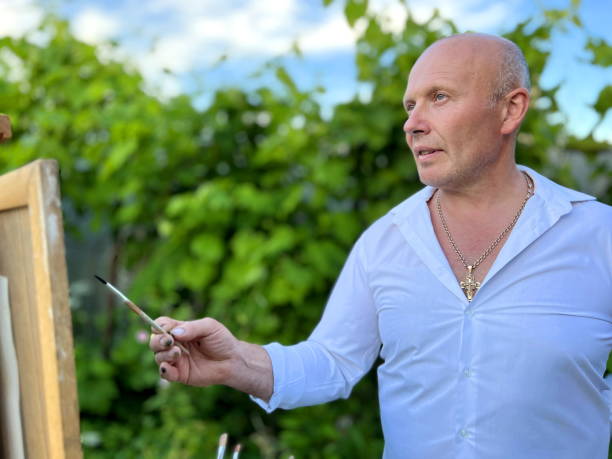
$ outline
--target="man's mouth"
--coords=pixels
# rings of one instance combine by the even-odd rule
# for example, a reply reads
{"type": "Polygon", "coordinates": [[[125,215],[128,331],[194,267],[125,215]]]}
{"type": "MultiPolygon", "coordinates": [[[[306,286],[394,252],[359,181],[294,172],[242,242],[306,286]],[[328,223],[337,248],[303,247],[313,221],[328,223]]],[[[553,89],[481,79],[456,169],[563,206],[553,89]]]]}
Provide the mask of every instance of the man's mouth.
{"type": "Polygon", "coordinates": [[[440,151],[442,151],[441,150],[433,148],[420,148],[418,149],[417,150],[417,156],[420,157],[424,157],[440,151]]]}

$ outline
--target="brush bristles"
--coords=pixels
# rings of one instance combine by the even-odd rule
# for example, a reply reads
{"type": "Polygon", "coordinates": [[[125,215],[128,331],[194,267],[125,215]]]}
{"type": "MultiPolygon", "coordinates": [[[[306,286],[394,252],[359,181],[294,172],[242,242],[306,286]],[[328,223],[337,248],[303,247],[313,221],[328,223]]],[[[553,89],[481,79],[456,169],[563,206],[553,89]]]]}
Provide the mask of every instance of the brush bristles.
{"type": "Polygon", "coordinates": [[[107,281],[106,281],[97,275],[94,275],[94,277],[104,284],[107,284],[107,281]]]}

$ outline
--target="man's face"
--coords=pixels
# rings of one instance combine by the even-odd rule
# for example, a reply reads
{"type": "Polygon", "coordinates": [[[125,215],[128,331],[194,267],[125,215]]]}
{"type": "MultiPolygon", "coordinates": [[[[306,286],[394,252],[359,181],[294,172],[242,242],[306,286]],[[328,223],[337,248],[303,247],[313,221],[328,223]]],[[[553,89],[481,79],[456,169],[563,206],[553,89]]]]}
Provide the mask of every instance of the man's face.
{"type": "Polygon", "coordinates": [[[498,161],[502,150],[501,117],[500,109],[491,105],[491,92],[499,66],[495,59],[486,56],[496,56],[495,44],[488,43],[480,44],[473,39],[451,39],[433,45],[417,60],[410,73],[403,103],[409,116],[404,125],[406,140],[414,155],[420,179],[423,183],[437,187],[458,190],[473,183],[487,168],[498,161]]]}

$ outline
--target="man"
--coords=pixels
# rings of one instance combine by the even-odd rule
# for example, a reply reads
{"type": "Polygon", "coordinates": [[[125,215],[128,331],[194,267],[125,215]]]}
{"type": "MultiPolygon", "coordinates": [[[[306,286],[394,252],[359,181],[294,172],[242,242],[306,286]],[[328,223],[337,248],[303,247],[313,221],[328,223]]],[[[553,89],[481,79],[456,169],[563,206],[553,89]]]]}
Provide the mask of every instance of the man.
{"type": "Polygon", "coordinates": [[[529,77],[523,55],[514,44],[502,38],[479,34],[462,34],[438,41],[423,53],[410,72],[404,102],[408,116],[404,130],[424,188],[385,215],[364,232],[354,246],[332,292],[321,321],[308,340],[293,346],[269,345],[264,348],[237,340],[224,326],[209,318],[183,323],[165,317],[157,320],[192,351],[188,358],[168,339],[153,334],[150,342],[164,378],[194,385],[225,384],[250,394],[268,411],[326,402],[349,395],[352,387],[369,369],[379,354],[385,362],[378,368],[380,405],[386,458],[546,458],[589,459],[606,457],[610,433],[608,386],[602,375],[612,346],[612,210],[590,196],[561,187],[533,171],[515,164],[516,135],[529,106],[529,77]]]}

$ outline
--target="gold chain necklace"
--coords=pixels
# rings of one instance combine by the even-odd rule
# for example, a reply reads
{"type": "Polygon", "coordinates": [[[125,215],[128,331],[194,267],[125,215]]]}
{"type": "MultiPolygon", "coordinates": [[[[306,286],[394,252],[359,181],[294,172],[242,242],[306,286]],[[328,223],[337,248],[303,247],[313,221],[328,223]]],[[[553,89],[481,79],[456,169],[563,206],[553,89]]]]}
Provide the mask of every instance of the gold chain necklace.
{"type": "Polygon", "coordinates": [[[440,199],[440,193],[436,193],[436,205],[438,214],[447,237],[454,250],[467,271],[465,279],[460,282],[460,286],[464,292],[469,302],[471,302],[476,292],[480,287],[480,283],[475,280],[474,271],[498,245],[501,241],[512,229],[518,220],[528,200],[533,194],[533,185],[531,180],[527,174],[523,171],[527,184],[527,194],[518,211],[511,222],[500,234],[476,261],[469,265],[461,252],[457,246],[449,230],[441,208],[440,199]]]}

